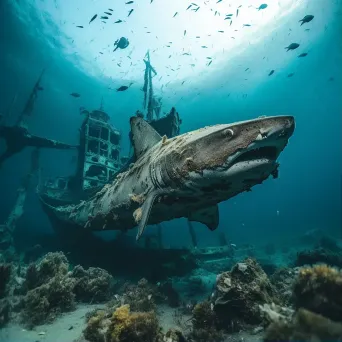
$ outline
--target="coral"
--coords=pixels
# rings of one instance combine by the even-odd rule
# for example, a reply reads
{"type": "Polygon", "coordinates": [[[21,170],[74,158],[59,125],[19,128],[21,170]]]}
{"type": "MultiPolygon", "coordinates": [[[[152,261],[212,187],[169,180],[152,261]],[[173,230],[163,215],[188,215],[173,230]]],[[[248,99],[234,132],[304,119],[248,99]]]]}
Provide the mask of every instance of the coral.
{"type": "Polygon", "coordinates": [[[58,276],[63,276],[67,274],[69,266],[68,260],[62,252],[47,253],[38,263],[34,264],[30,264],[27,270],[25,285],[28,291],[35,288],[50,281],[53,277],[58,276]]]}
{"type": "Polygon", "coordinates": [[[270,278],[271,283],[273,284],[276,290],[281,301],[284,305],[289,305],[291,301],[292,297],[292,290],[294,282],[295,276],[296,275],[294,271],[288,268],[278,268],[270,278]]]}
{"type": "Polygon", "coordinates": [[[306,250],[302,251],[297,254],[297,258],[295,264],[296,266],[311,265],[318,263],[326,263],[326,264],[338,267],[342,267],[342,253],[338,253],[322,248],[315,248],[317,249],[310,250],[306,250]]]}
{"type": "Polygon", "coordinates": [[[273,323],[268,327],[265,333],[264,341],[318,341],[341,341],[342,337],[342,324],[334,322],[318,314],[313,313],[304,309],[299,309],[298,311],[292,319],[288,318],[275,319],[273,323]]]}
{"type": "Polygon", "coordinates": [[[0,300],[0,328],[1,328],[7,323],[8,323],[10,316],[11,306],[8,300],[7,299],[4,299],[0,300]]]}
{"type": "Polygon", "coordinates": [[[109,328],[107,334],[108,341],[113,342],[154,342],[158,340],[160,335],[160,331],[158,321],[156,316],[154,312],[144,312],[130,313],[130,309],[129,305],[124,305],[115,310],[113,314],[109,328]]]}
{"type": "Polygon", "coordinates": [[[75,305],[74,300],[75,296],[72,291],[74,287],[74,281],[66,276],[62,276],[58,275],[45,284],[28,291],[26,295],[23,299],[23,310],[21,314],[24,323],[31,328],[36,325],[52,321],[59,313],[73,310],[75,305]]]}
{"type": "Polygon", "coordinates": [[[11,264],[2,264],[4,263],[0,264],[0,299],[2,298],[6,295],[7,289],[7,285],[10,279],[11,274],[12,266],[11,264]]]}
{"type": "Polygon", "coordinates": [[[178,293],[174,288],[171,281],[167,281],[160,285],[160,291],[166,296],[167,300],[169,306],[173,308],[179,307],[180,303],[180,297],[178,293]]]}
{"type": "Polygon", "coordinates": [[[216,314],[213,310],[214,305],[208,301],[206,301],[195,305],[193,312],[193,317],[192,321],[193,325],[190,335],[190,339],[197,342],[218,342],[223,340],[223,333],[217,328],[219,324],[218,318],[216,314]]]}
{"type": "Polygon", "coordinates": [[[93,303],[94,302],[99,302],[104,301],[108,299],[110,295],[111,283],[112,278],[110,274],[106,271],[102,269],[90,267],[88,270],[84,270],[83,267],[78,265],[73,270],[70,276],[75,279],[74,292],[77,300],[93,303]]]}
{"type": "Polygon", "coordinates": [[[183,334],[179,329],[169,329],[164,336],[162,341],[165,342],[186,342],[186,339],[183,334]]]}
{"type": "Polygon", "coordinates": [[[336,321],[342,321],[342,298],[340,294],[342,293],[342,272],[336,269],[323,264],[324,265],[318,265],[311,267],[305,267],[300,270],[294,285],[294,303],[297,308],[304,308],[336,321]]]}
{"type": "Polygon", "coordinates": [[[262,320],[260,313],[259,306],[266,303],[278,302],[276,292],[264,271],[254,259],[248,258],[242,263],[237,263],[230,272],[225,272],[217,276],[216,289],[214,296],[214,310],[220,321],[220,326],[226,329],[234,329],[245,324],[259,324],[262,320]]]}
{"type": "Polygon", "coordinates": [[[109,316],[103,311],[97,311],[88,320],[86,329],[84,331],[84,337],[90,342],[156,342],[161,341],[161,334],[157,318],[154,312],[141,312],[131,313],[129,305],[123,305],[116,309],[113,314],[109,316]]]}
{"type": "Polygon", "coordinates": [[[87,325],[84,331],[83,332],[84,336],[88,341],[93,342],[105,342],[106,338],[105,334],[109,324],[108,320],[105,319],[105,312],[101,310],[96,310],[96,311],[89,319],[87,323],[87,325]]]}
{"type": "Polygon", "coordinates": [[[147,280],[143,278],[139,281],[137,285],[124,284],[122,291],[123,292],[122,297],[122,302],[129,305],[132,311],[142,312],[146,312],[151,311],[155,309],[155,300],[161,299],[161,295],[156,287],[149,284],[147,280]]]}

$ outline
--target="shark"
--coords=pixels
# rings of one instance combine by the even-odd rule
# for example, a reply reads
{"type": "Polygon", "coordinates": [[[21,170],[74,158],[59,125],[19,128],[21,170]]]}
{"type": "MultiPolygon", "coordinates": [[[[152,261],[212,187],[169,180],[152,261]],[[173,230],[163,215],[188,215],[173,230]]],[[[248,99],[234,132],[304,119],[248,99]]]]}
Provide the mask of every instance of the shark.
{"type": "Polygon", "coordinates": [[[263,182],[271,176],[278,178],[278,158],[286,146],[295,129],[294,116],[284,115],[282,116],[259,117],[255,119],[228,124],[219,124],[188,132],[169,139],[165,136],[160,136],[149,123],[140,117],[132,117],[130,121],[135,160],[127,170],[117,175],[113,182],[106,185],[91,198],[74,205],[54,207],[50,208],[59,219],[76,226],[94,231],[107,230],[126,230],[138,227],[137,240],[142,236],[146,226],[182,217],[204,224],[211,230],[215,230],[219,224],[219,211],[218,204],[246,191],[250,191],[252,187],[263,182]]]}

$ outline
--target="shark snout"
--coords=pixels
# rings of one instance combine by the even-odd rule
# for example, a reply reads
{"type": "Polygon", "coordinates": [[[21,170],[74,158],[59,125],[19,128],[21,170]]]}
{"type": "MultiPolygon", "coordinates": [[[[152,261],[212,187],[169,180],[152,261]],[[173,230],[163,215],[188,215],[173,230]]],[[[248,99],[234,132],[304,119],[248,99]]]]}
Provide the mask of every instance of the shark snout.
{"type": "Polygon", "coordinates": [[[257,138],[257,140],[261,140],[265,138],[278,140],[276,139],[289,139],[292,135],[294,131],[295,127],[295,121],[293,116],[284,116],[280,117],[276,117],[278,118],[273,122],[272,121],[272,125],[266,128],[261,128],[257,138]]]}

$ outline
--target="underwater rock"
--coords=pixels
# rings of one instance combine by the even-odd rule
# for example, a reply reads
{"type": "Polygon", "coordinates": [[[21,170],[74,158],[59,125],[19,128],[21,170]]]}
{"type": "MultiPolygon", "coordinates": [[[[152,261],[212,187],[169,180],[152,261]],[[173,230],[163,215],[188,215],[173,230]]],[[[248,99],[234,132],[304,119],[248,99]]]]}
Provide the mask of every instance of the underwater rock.
{"type": "Polygon", "coordinates": [[[0,328],[1,328],[6,324],[9,322],[10,316],[11,307],[10,302],[6,299],[1,299],[0,302],[0,328]]]}
{"type": "Polygon", "coordinates": [[[333,237],[326,235],[325,235],[321,237],[316,245],[316,248],[322,248],[329,251],[336,253],[342,253],[342,248],[340,247],[339,246],[337,242],[333,237]]]}
{"type": "Polygon", "coordinates": [[[21,317],[24,324],[31,328],[37,325],[53,321],[60,313],[73,310],[75,306],[73,289],[75,285],[75,280],[71,278],[59,274],[52,278],[46,283],[27,292],[26,296],[22,298],[23,310],[21,313],[21,317]]]}
{"type": "Polygon", "coordinates": [[[179,307],[180,305],[180,297],[178,293],[174,288],[171,281],[167,281],[160,285],[160,292],[166,296],[168,305],[173,308],[179,307]]]}
{"type": "Polygon", "coordinates": [[[75,285],[73,291],[76,296],[76,300],[78,300],[90,303],[94,303],[104,301],[108,299],[110,295],[112,276],[106,271],[100,268],[95,268],[91,267],[86,271],[82,266],[78,265],[72,271],[70,277],[75,278],[75,285]]]}
{"type": "Polygon", "coordinates": [[[253,259],[247,258],[243,263],[239,263],[234,266],[231,271],[223,273],[217,276],[216,290],[213,298],[214,302],[213,308],[220,321],[220,326],[225,329],[230,329],[234,327],[240,327],[246,324],[259,324],[262,320],[260,313],[259,306],[266,303],[271,303],[278,300],[276,297],[276,292],[266,274],[257,262],[253,259]]]}
{"type": "Polygon", "coordinates": [[[311,265],[318,263],[324,263],[329,265],[338,267],[342,267],[342,253],[338,253],[321,248],[315,248],[317,249],[309,250],[305,250],[298,253],[297,252],[297,257],[295,263],[296,266],[311,265]]]}
{"type": "Polygon", "coordinates": [[[47,253],[39,262],[30,264],[27,270],[26,276],[26,280],[24,286],[29,290],[33,289],[43,284],[47,283],[54,277],[59,276],[61,277],[67,274],[69,268],[69,264],[67,259],[65,255],[61,252],[56,252],[54,253],[47,253]]]}
{"type": "Polygon", "coordinates": [[[4,297],[8,291],[7,286],[10,280],[11,275],[12,265],[10,264],[1,263],[0,266],[0,299],[4,297]]]}
{"type": "Polygon", "coordinates": [[[219,320],[216,313],[213,309],[213,304],[208,301],[205,301],[196,305],[193,310],[192,327],[191,331],[189,335],[190,341],[203,342],[218,342],[223,341],[224,337],[223,332],[219,328],[219,320]]]}
{"type": "Polygon", "coordinates": [[[187,342],[187,341],[182,332],[182,331],[176,328],[177,329],[174,328],[170,329],[169,329],[163,337],[162,342],[187,342]]]}
{"type": "Polygon", "coordinates": [[[115,310],[109,319],[100,311],[94,316],[90,318],[84,331],[84,337],[90,342],[154,342],[161,341],[161,337],[159,325],[157,318],[154,312],[135,312],[131,313],[129,305],[123,305],[115,310]]]}
{"type": "Polygon", "coordinates": [[[305,267],[301,269],[295,282],[293,291],[294,297],[294,304],[296,308],[304,308],[313,312],[324,316],[332,320],[342,322],[342,273],[341,271],[326,265],[318,265],[311,267],[305,267]]]}
{"type": "Polygon", "coordinates": [[[162,296],[157,287],[151,285],[147,280],[143,278],[139,281],[137,285],[134,285],[126,283],[123,287],[120,292],[122,293],[121,298],[122,303],[129,305],[132,311],[141,312],[146,312],[155,310],[156,306],[156,302],[161,301],[166,299],[162,296]]]}
{"type": "Polygon", "coordinates": [[[278,296],[280,300],[284,305],[288,305],[291,303],[293,286],[296,275],[295,271],[291,269],[287,268],[279,268],[270,277],[270,281],[274,286],[277,292],[278,296]]]}
{"type": "Polygon", "coordinates": [[[334,322],[320,315],[301,308],[292,318],[286,317],[273,317],[274,321],[267,329],[265,333],[264,342],[273,341],[342,341],[342,324],[334,322]]]}

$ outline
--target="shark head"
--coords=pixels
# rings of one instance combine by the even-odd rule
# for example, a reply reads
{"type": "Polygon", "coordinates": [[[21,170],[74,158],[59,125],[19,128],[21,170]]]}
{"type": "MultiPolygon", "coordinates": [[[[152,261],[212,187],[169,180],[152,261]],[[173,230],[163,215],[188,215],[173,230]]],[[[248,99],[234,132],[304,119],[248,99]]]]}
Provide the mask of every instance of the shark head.
{"type": "Polygon", "coordinates": [[[271,175],[277,178],[278,166],[277,159],[287,144],[294,131],[295,124],[293,116],[266,117],[225,125],[217,125],[192,132],[186,135],[183,149],[170,164],[178,164],[179,172],[185,179],[185,187],[191,191],[208,194],[212,193],[215,201],[217,196],[221,200],[229,198],[243,191],[248,191],[253,186],[260,183],[271,175]]]}

